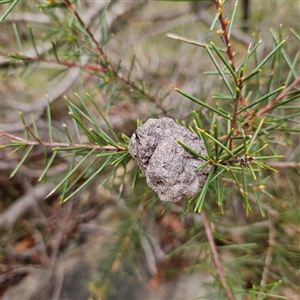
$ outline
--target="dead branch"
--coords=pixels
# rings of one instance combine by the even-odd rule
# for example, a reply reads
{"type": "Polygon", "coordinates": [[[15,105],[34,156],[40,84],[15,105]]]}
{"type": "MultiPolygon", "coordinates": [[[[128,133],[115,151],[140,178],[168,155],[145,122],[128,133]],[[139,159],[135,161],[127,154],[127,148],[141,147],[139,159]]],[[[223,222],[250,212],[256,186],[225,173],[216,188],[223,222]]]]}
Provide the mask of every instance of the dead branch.
{"type": "MultiPolygon", "coordinates": [[[[55,85],[48,87],[49,90],[48,95],[50,104],[54,103],[54,102],[62,97],[66,92],[74,83],[76,81],[80,74],[80,69],[78,68],[73,68],[67,71],[67,73],[63,80],[60,80],[60,83],[55,83],[55,85]]],[[[34,118],[36,122],[36,120],[40,119],[44,112],[46,105],[45,97],[42,97],[42,98],[36,101],[35,109],[36,111],[34,118]]],[[[22,123],[4,124],[2,122],[2,130],[8,132],[12,132],[23,131],[24,127],[22,123]]],[[[32,123],[31,119],[29,119],[27,124],[29,127],[32,123]]]]}
{"type": "Polygon", "coordinates": [[[150,272],[151,276],[155,276],[158,272],[157,268],[156,267],[156,261],[155,256],[153,252],[153,250],[146,236],[142,236],[144,235],[142,233],[140,236],[141,241],[141,245],[145,253],[145,255],[149,272],[150,272]]]}
{"type": "Polygon", "coordinates": [[[275,237],[276,233],[274,223],[271,215],[269,213],[269,220],[268,218],[269,228],[269,247],[268,247],[266,256],[265,263],[261,280],[260,284],[261,288],[261,292],[264,288],[264,287],[267,283],[268,277],[270,272],[270,268],[272,261],[272,257],[273,249],[275,245],[275,237]]]}
{"type": "Polygon", "coordinates": [[[213,236],[211,228],[210,223],[204,211],[201,212],[201,213],[206,236],[212,253],[213,258],[213,262],[217,273],[217,275],[223,287],[223,292],[225,296],[228,300],[233,300],[233,297],[231,292],[226,281],[221,263],[219,257],[216,246],[213,236]]]}
{"type": "Polygon", "coordinates": [[[53,188],[50,184],[44,185],[38,184],[31,189],[27,191],[27,193],[12,203],[5,211],[5,212],[0,215],[1,224],[2,228],[10,230],[15,223],[19,219],[27,213],[32,209],[37,206],[37,202],[44,198],[53,188]]]}
{"type": "Polygon", "coordinates": [[[7,280],[18,275],[26,275],[26,274],[39,269],[42,269],[35,266],[28,266],[24,267],[21,267],[14,269],[11,271],[4,274],[0,276],[0,283],[2,283],[7,280]]]}

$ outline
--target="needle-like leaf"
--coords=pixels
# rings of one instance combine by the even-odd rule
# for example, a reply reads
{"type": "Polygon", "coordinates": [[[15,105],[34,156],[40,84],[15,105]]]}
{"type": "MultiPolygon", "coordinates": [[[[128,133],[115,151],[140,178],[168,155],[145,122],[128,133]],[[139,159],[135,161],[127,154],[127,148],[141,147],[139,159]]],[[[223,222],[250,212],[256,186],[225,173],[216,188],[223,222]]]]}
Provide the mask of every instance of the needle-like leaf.
{"type": "Polygon", "coordinates": [[[31,147],[28,147],[28,149],[25,153],[20,161],[10,175],[10,178],[12,178],[18,171],[25,161],[29,155],[33,148],[33,146],[29,146],[31,147]]]}
{"type": "Polygon", "coordinates": [[[175,90],[184,96],[196,103],[206,108],[210,111],[212,111],[221,116],[229,120],[230,120],[230,115],[223,112],[215,108],[200,100],[192,96],[177,88],[174,88],[175,90]]]}
{"type": "MultiPolygon", "coordinates": [[[[216,60],[213,55],[211,51],[207,45],[206,48],[206,49],[211,59],[218,71],[220,75],[221,76],[224,83],[230,93],[233,98],[235,94],[235,93],[232,87],[228,81],[225,74],[224,73],[216,60]]],[[[232,72],[234,71],[232,70],[231,70],[232,72]]]]}

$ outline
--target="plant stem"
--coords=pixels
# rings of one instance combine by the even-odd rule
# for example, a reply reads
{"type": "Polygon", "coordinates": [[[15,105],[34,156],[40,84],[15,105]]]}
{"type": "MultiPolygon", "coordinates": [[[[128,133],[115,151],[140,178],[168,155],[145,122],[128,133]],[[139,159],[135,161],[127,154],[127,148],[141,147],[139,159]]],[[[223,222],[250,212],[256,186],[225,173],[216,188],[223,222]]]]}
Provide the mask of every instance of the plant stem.
{"type": "Polygon", "coordinates": [[[154,102],[157,107],[162,111],[164,115],[169,116],[170,116],[170,113],[164,109],[159,99],[158,99],[149,92],[145,91],[142,87],[138,86],[132,79],[128,78],[126,78],[120,74],[118,72],[115,67],[110,61],[99,42],[98,42],[94,36],[94,35],[91,30],[87,27],[82,18],[75,8],[71,3],[69,0],[64,0],[66,7],[72,11],[79,22],[84,29],[90,37],[93,42],[95,45],[99,53],[99,57],[102,63],[101,63],[103,68],[105,68],[109,69],[109,70],[113,76],[117,78],[132,88],[140,93],[151,101],[154,102]]]}
{"type": "Polygon", "coordinates": [[[222,267],[216,247],[216,245],[214,241],[212,232],[209,220],[208,219],[203,209],[201,213],[206,236],[212,253],[214,266],[217,272],[217,275],[222,285],[224,294],[227,299],[229,300],[233,300],[233,297],[231,292],[226,281],[222,267]]]}
{"type": "Polygon", "coordinates": [[[230,61],[230,65],[231,65],[233,71],[236,72],[236,69],[234,63],[234,55],[231,49],[231,44],[229,38],[227,29],[228,21],[224,20],[222,12],[222,6],[220,1],[218,0],[214,0],[214,2],[216,6],[218,12],[220,12],[219,19],[220,25],[221,23],[223,41],[225,44],[227,49],[226,52],[230,61]]]}
{"type": "MultiPolygon", "coordinates": [[[[222,1],[218,0],[213,0],[216,6],[217,10],[219,14],[219,21],[221,25],[222,30],[220,34],[219,34],[221,39],[224,43],[226,47],[226,52],[229,59],[229,62],[231,67],[233,71],[237,74],[237,73],[234,61],[234,53],[231,48],[231,44],[229,34],[228,36],[227,26],[229,23],[228,19],[224,19],[222,11],[222,1]]],[[[231,129],[235,130],[238,110],[238,105],[239,103],[242,99],[242,95],[241,90],[243,86],[243,83],[241,79],[236,76],[235,83],[235,89],[236,93],[234,99],[234,104],[233,113],[231,121],[231,129]]],[[[233,146],[233,136],[231,136],[229,142],[229,150],[232,150],[233,146]]]]}
{"type": "MultiPolygon", "coordinates": [[[[233,113],[231,121],[231,128],[234,132],[236,125],[236,121],[238,110],[238,106],[240,99],[240,93],[237,93],[234,99],[234,104],[233,113]]],[[[233,146],[233,136],[232,134],[229,140],[229,147],[228,145],[229,150],[232,150],[233,146]]]]}
{"type": "Polygon", "coordinates": [[[55,147],[65,148],[68,147],[91,149],[101,150],[112,151],[125,151],[126,149],[127,148],[121,146],[117,147],[111,146],[102,146],[87,144],[76,144],[64,143],[50,142],[34,141],[30,141],[16,136],[8,133],[0,129],[0,136],[4,136],[12,138],[13,140],[21,142],[25,146],[34,146],[55,147]]]}
{"type": "Polygon", "coordinates": [[[75,8],[75,6],[68,0],[64,0],[64,2],[67,8],[73,12],[76,18],[87,33],[90,37],[93,42],[97,48],[97,49],[99,52],[99,57],[102,62],[102,66],[105,67],[109,66],[112,71],[114,72],[115,70],[114,66],[109,61],[100,44],[96,39],[94,36],[94,35],[88,27],[83,20],[80,15],[75,8]]]}
{"type": "Polygon", "coordinates": [[[98,72],[98,73],[107,71],[106,70],[106,69],[100,66],[98,66],[94,64],[86,64],[82,65],[75,62],[70,62],[52,59],[49,59],[42,56],[31,57],[25,56],[21,56],[15,57],[17,58],[24,61],[31,61],[35,62],[38,61],[53,64],[57,64],[62,66],[66,66],[68,68],[79,68],[87,71],[98,72]]]}

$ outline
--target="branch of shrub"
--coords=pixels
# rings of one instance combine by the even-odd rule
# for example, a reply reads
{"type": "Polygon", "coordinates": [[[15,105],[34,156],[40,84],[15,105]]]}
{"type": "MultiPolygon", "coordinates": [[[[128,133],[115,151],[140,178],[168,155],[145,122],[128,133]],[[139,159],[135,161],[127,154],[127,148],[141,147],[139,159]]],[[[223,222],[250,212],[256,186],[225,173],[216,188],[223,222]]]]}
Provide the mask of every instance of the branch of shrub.
{"type": "Polygon", "coordinates": [[[162,111],[164,115],[170,117],[170,113],[169,112],[165,110],[160,101],[160,99],[158,99],[149,92],[147,92],[141,87],[137,85],[134,81],[129,78],[126,78],[120,74],[118,72],[107,56],[99,42],[96,40],[94,35],[90,29],[88,28],[80,15],[76,10],[74,6],[71,4],[69,0],[65,0],[64,2],[67,8],[73,12],[76,18],[87,33],[88,34],[95,45],[99,53],[99,57],[102,63],[101,64],[103,68],[106,68],[111,71],[113,77],[115,77],[122,81],[124,83],[140,93],[151,101],[154,102],[157,107],[162,111]]]}
{"type": "Polygon", "coordinates": [[[44,142],[39,140],[37,141],[30,141],[16,136],[8,133],[0,129],[0,136],[5,136],[11,138],[15,141],[19,142],[25,146],[38,146],[62,148],[66,148],[70,147],[75,148],[93,149],[97,150],[116,151],[125,151],[126,149],[127,148],[121,146],[117,147],[111,146],[103,146],[88,144],[74,144],[66,143],[48,142],[44,142]]]}
{"type": "Polygon", "coordinates": [[[218,32],[221,39],[224,43],[226,45],[227,51],[226,51],[230,61],[230,64],[234,72],[236,72],[236,69],[234,63],[234,55],[231,49],[231,45],[227,30],[227,25],[229,24],[229,20],[227,18],[225,19],[223,18],[222,9],[222,1],[216,0],[214,0],[217,10],[219,14],[219,21],[221,25],[222,31],[216,31],[218,32]]]}
{"type": "Polygon", "coordinates": [[[105,72],[107,69],[100,66],[98,66],[94,64],[84,64],[86,65],[79,64],[75,62],[70,62],[52,59],[49,59],[42,56],[37,56],[33,57],[23,56],[9,55],[9,57],[10,57],[22,60],[23,61],[29,61],[34,62],[38,61],[52,64],[56,64],[64,66],[68,68],[78,68],[89,71],[102,73],[100,72],[105,72]]]}

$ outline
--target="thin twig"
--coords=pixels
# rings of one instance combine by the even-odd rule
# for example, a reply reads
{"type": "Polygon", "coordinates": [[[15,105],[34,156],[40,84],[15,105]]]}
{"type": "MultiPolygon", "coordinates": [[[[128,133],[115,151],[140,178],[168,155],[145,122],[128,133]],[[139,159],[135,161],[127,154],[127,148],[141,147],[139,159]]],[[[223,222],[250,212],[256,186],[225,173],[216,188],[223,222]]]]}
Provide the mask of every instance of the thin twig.
{"type": "MultiPolygon", "coordinates": [[[[30,133],[28,134],[31,134],[34,139],[41,145],[43,145],[43,143],[33,132],[28,125],[24,122],[23,124],[25,129],[30,133]]],[[[1,130],[0,132],[1,134],[1,130]]]]}
{"type": "Polygon", "coordinates": [[[121,146],[117,147],[111,146],[102,146],[87,144],[81,144],[73,143],[75,144],[65,143],[50,142],[36,141],[29,141],[25,139],[16,136],[8,133],[0,129],[0,137],[1,135],[12,138],[14,141],[18,141],[25,145],[26,146],[40,146],[49,147],[64,148],[71,147],[78,148],[93,149],[97,150],[116,151],[125,151],[126,149],[127,148],[121,146]]]}
{"type": "Polygon", "coordinates": [[[68,9],[70,9],[74,14],[76,18],[81,25],[85,30],[93,42],[93,43],[96,47],[99,53],[99,57],[101,61],[101,64],[103,68],[108,68],[111,72],[113,76],[114,76],[133,89],[137,91],[147,98],[152,102],[154,102],[157,107],[162,111],[164,115],[169,116],[170,116],[170,113],[164,109],[159,99],[158,99],[149,92],[145,91],[142,87],[136,84],[136,82],[129,78],[122,76],[122,74],[118,73],[118,72],[105,53],[100,43],[98,42],[93,33],[86,25],[83,19],[74,6],[74,5],[71,4],[69,0],[65,0],[64,2],[68,9]]]}
{"type": "Polygon", "coordinates": [[[20,275],[26,275],[31,272],[38,270],[39,270],[43,269],[35,266],[37,265],[33,265],[31,266],[27,266],[16,268],[0,276],[0,283],[2,283],[7,280],[13,277],[20,275]]]}
{"type": "MultiPolygon", "coordinates": [[[[83,56],[78,65],[73,64],[73,65],[69,67],[67,72],[63,80],[56,82],[48,88],[49,91],[48,96],[50,104],[61,98],[72,85],[76,81],[80,74],[80,70],[88,61],[89,56],[83,56]]],[[[104,9],[106,5],[106,2],[95,2],[90,9],[88,9],[82,17],[82,20],[86,23],[84,24],[90,23],[93,19],[101,14],[100,11],[104,9]]],[[[46,107],[46,102],[44,96],[36,101],[34,106],[31,105],[31,110],[34,109],[34,121],[37,121],[43,114],[46,107]]],[[[17,123],[17,122],[9,124],[10,123],[5,124],[2,122],[1,126],[3,130],[7,132],[12,132],[21,131],[25,128],[22,123],[17,123]]],[[[108,18],[108,27],[126,10],[130,7],[129,3],[126,4],[120,3],[120,7],[117,8],[118,14],[114,13],[111,17],[108,18]]],[[[37,50],[41,57],[45,53],[50,52],[53,46],[52,43],[44,42],[43,46],[37,45],[37,50]]],[[[11,66],[11,60],[4,59],[3,53],[0,57],[1,58],[0,63],[1,66],[11,66]]],[[[34,48],[24,51],[24,56],[30,57],[34,57],[36,52],[34,48]]],[[[32,123],[32,118],[26,122],[29,127],[32,123]]],[[[91,71],[97,71],[93,63],[91,71]]],[[[16,61],[14,66],[23,63],[20,61],[16,61]]],[[[96,40],[101,38],[97,36],[96,40]]],[[[58,42],[54,41],[57,45],[58,42]]],[[[97,66],[98,68],[103,67],[97,66]]],[[[23,109],[20,110],[24,111],[23,109]]]]}
{"type": "Polygon", "coordinates": [[[266,285],[268,278],[270,270],[269,271],[272,261],[272,257],[273,249],[275,245],[275,237],[276,233],[274,223],[271,214],[268,214],[269,228],[269,245],[267,251],[266,260],[265,258],[265,263],[261,280],[260,284],[261,288],[260,290],[261,292],[263,291],[263,287],[266,285]]]}
{"type": "Polygon", "coordinates": [[[300,168],[300,162],[294,161],[286,161],[282,162],[267,162],[266,164],[271,167],[280,168],[300,168]]]}
{"type": "MultiPolygon", "coordinates": [[[[89,71],[95,72],[102,73],[106,71],[106,68],[93,64],[79,64],[75,62],[70,62],[46,58],[42,56],[36,56],[32,57],[23,55],[19,55],[21,56],[13,57],[24,61],[38,62],[37,61],[53,64],[57,64],[60,65],[65,66],[68,68],[77,68],[89,71]]],[[[10,62],[13,64],[16,62],[12,61],[10,62]]]]}
{"type": "Polygon", "coordinates": [[[209,221],[204,211],[201,212],[201,213],[206,236],[212,253],[213,258],[213,262],[217,273],[217,275],[222,285],[224,294],[227,298],[229,300],[233,300],[233,297],[231,292],[226,281],[223,270],[216,247],[216,245],[214,241],[212,232],[209,221]]]}
{"type": "Polygon", "coordinates": [[[102,66],[104,67],[109,66],[113,72],[115,70],[113,65],[109,61],[100,44],[95,38],[94,35],[85,23],[83,19],[77,11],[74,6],[69,0],[65,0],[64,2],[67,8],[72,11],[79,22],[84,29],[88,34],[92,40],[94,44],[99,52],[99,57],[102,62],[102,66]]]}

